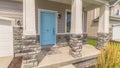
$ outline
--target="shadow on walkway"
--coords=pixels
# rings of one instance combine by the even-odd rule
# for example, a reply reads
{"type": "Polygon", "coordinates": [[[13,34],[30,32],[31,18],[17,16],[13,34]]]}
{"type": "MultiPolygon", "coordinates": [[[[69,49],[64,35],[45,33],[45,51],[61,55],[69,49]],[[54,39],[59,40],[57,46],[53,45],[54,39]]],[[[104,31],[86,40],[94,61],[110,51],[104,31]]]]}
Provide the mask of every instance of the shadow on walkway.
{"type": "Polygon", "coordinates": [[[23,57],[21,56],[19,57],[14,57],[9,66],[7,67],[10,68],[21,68],[22,61],[23,57]]]}

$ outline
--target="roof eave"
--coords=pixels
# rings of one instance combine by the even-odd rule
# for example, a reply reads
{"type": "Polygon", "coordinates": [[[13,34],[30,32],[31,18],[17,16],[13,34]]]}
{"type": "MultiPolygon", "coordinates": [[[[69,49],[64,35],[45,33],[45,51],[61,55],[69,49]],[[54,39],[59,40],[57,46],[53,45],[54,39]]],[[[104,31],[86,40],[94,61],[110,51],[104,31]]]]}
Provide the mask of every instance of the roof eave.
{"type": "Polygon", "coordinates": [[[117,5],[120,1],[120,0],[116,1],[113,5],[110,5],[110,7],[113,7],[117,5]]]}

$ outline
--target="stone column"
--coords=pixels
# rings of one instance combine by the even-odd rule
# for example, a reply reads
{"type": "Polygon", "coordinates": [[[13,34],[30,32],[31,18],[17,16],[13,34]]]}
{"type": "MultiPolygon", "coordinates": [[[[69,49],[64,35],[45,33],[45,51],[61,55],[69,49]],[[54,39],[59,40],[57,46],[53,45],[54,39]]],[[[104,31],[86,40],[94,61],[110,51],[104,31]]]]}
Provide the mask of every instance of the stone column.
{"type": "Polygon", "coordinates": [[[70,31],[71,35],[70,40],[70,45],[71,49],[70,50],[70,54],[74,57],[80,57],[81,56],[82,44],[82,38],[83,34],[82,36],[83,32],[83,28],[82,25],[83,27],[82,22],[82,0],[73,0],[72,5],[72,12],[71,25],[71,33],[70,31]]]}
{"type": "Polygon", "coordinates": [[[23,0],[23,28],[24,26],[23,30],[23,34],[26,35],[36,35],[36,31],[35,24],[36,23],[35,20],[35,0],[23,0]]]}
{"type": "Polygon", "coordinates": [[[99,49],[104,48],[104,47],[109,40],[109,5],[105,5],[101,7],[100,12],[99,20],[98,33],[98,44],[97,48],[99,49]]]}

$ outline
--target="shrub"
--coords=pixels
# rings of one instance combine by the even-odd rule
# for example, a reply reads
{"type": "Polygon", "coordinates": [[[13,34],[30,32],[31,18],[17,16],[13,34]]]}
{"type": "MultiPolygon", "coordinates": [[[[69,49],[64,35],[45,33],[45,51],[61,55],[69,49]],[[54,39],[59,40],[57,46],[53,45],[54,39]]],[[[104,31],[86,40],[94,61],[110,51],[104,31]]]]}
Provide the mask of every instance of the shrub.
{"type": "Polygon", "coordinates": [[[98,58],[96,66],[96,68],[120,68],[120,44],[116,43],[108,43],[105,48],[106,49],[101,49],[101,53],[98,58]]]}

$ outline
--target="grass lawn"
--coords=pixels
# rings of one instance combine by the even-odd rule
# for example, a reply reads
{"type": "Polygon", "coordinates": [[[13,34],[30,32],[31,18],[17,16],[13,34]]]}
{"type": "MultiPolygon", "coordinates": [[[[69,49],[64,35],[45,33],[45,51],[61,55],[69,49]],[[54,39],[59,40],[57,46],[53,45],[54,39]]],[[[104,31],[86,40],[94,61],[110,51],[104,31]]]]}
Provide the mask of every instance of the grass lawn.
{"type": "MultiPolygon", "coordinates": [[[[94,45],[92,46],[97,46],[97,40],[89,38],[87,40],[87,44],[94,45]]],[[[109,43],[115,46],[116,45],[120,45],[120,42],[110,41],[109,43]]]]}
{"type": "Polygon", "coordinates": [[[97,40],[92,39],[88,38],[87,40],[87,44],[94,45],[92,46],[97,46],[97,40]]]}

